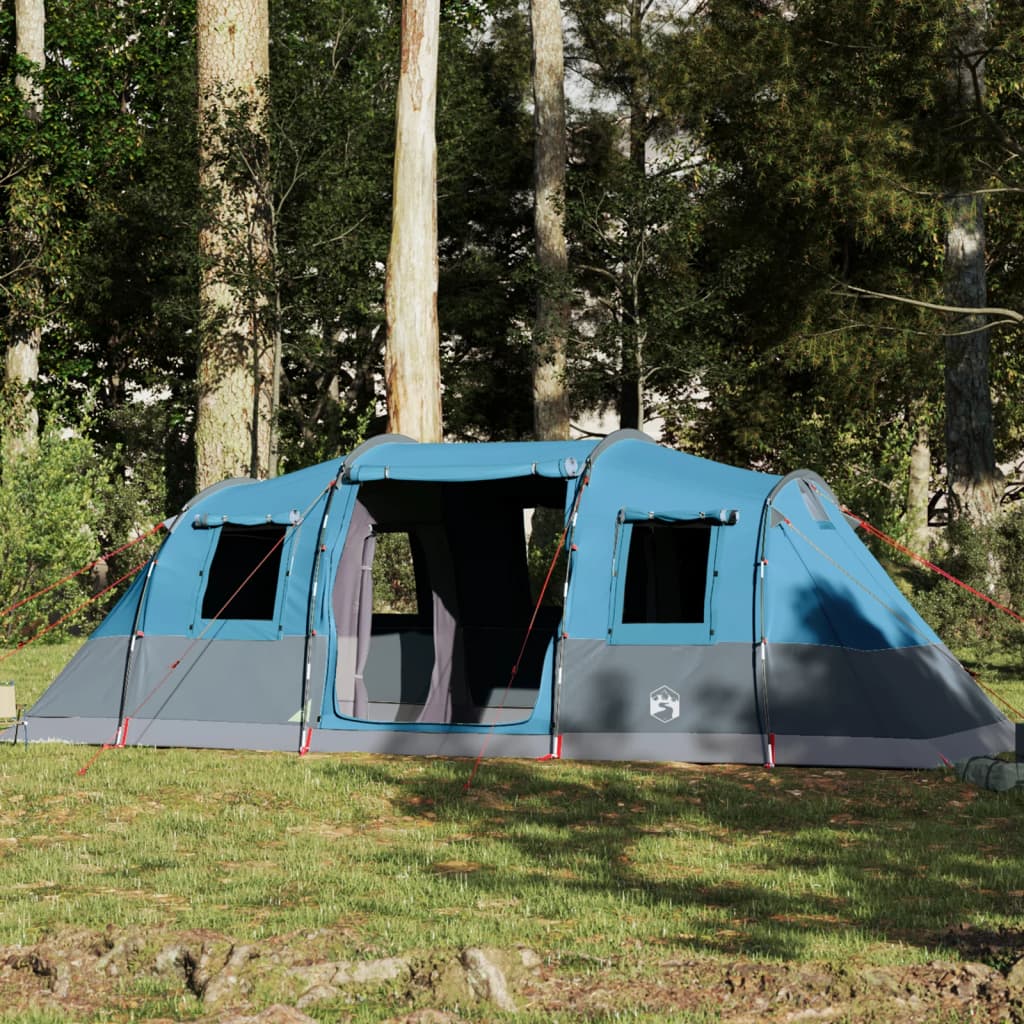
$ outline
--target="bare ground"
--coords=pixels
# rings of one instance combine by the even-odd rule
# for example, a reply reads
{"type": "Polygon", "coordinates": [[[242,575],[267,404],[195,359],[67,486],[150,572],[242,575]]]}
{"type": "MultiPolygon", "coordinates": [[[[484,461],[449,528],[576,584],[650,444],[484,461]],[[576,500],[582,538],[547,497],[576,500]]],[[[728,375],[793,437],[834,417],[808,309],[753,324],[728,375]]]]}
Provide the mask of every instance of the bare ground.
{"type": "Polygon", "coordinates": [[[0,947],[0,1017],[10,1021],[30,1012],[50,1010],[70,1021],[199,1021],[221,1024],[292,1024],[351,1020],[358,1007],[358,1019],[421,1024],[452,1024],[461,1020],[514,1019],[577,1021],[606,1020],[618,1014],[678,1019],[687,1013],[729,1023],[828,1021],[885,1022],[1024,1021],[1024,933],[981,933],[965,928],[936,938],[946,949],[942,958],[923,965],[881,967],[864,963],[786,964],[715,958],[666,958],[654,949],[638,949],[609,960],[527,949],[465,950],[445,956],[382,957],[363,949],[353,958],[354,936],[341,928],[244,944],[210,931],[162,932],[119,931],[111,927],[104,932],[64,930],[30,946],[0,947]]]}

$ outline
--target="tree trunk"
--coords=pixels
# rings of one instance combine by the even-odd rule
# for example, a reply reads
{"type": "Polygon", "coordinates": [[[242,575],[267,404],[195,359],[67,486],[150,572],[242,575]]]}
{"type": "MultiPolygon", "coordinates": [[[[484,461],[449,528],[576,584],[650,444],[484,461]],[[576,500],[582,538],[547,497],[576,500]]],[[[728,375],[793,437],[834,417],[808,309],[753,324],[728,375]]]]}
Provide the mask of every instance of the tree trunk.
{"type": "MultiPolygon", "coordinates": [[[[642,430],[645,417],[643,389],[645,328],[640,283],[644,262],[645,218],[641,208],[630,218],[628,248],[632,268],[627,270],[629,285],[625,300],[625,318],[622,327],[622,357],[619,405],[620,427],[642,430]]],[[[642,198],[647,166],[646,153],[648,126],[648,100],[649,88],[644,61],[643,21],[645,14],[644,0],[630,0],[630,43],[632,58],[628,88],[629,120],[628,157],[633,169],[637,193],[642,198]]]]}
{"type": "Polygon", "coordinates": [[[569,405],[566,381],[566,350],[570,321],[570,305],[568,295],[568,262],[565,232],[565,182],[567,158],[562,10],[559,0],[531,0],[532,70],[534,105],[534,213],[535,245],[540,282],[533,336],[533,402],[535,438],[543,441],[569,438],[569,405]]]}
{"type": "MultiPolygon", "coordinates": [[[[9,191],[9,234],[12,274],[3,399],[4,412],[2,458],[4,464],[34,450],[38,441],[38,413],[35,401],[35,390],[39,376],[39,356],[42,342],[43,288],[38,273],[38,259],[41,242],[38,226],[34,224],[34,190],[41,186],[34,171],[30,168],[11,183],[9,191]]],[[[18,54],[40,68],[45,67],[45,0],[15,0],[16,47],[18,54]]],[[[15,81],[24,104],[24,115],[35,122],[42,117],[43,95],[41,85],[32,77],[19,74],[15,81]]]]}
{"type": "MultiPolygon", "coordinates": [[[[1002,491],[1001,477],[995,463],[992,405],[989,378],[990,339],[985,316],[968,314],[951,316],[945,342],[946,427],[948,494],[950,521],[963,517],[982,524],[991,520],[996,515],[1002,491]]],[[[952,183],[947,208],[945,272],[946,303],[958,307],[984,307],[987,303],[984,208],[982,196],[970,193],[968,177],[962,173],[960,180],[952,183]]],[[[958,43],[951,83],[961,123],[976,115],[976,107],[984,97],[984,68],[982,36],[986,19],[986,0],[974,0],[968,5],[972,20],[958,43]]]]}
{"type": "Polygon", "coordinates": [[[931,454],[928,426],[922,417],[917,422],[915,438],[911,446],[907,490],[906,514],[908,543],[912,550],[923,555],[927,554],[930,540],[928,525],[928,514],[930,498],[931,454]]]}
{"type": "Polygon", "coordinates": [[[269,282],[273,259],[271,215],[266,177],[265,85],[269,70],[267,0],[198,0],[197,30],[201,188],[210,205],[199,238],[202,271],[200,286],[201,328],[197,389],[196,456],[198,489],[232,476],[268,477],[270,468],[276,355],[269,282]]]}
{"type": "Polygon", "coordinates": [[[441,385],[437,299],[438,280],[435,119],[440,0],[403,0],[402,12],[400,76],[398,85],[393,190],[392,228],[386,278],[387,341],[385,355],[385,378],[389,430],[424,442],[442,440],[441,385]]]}

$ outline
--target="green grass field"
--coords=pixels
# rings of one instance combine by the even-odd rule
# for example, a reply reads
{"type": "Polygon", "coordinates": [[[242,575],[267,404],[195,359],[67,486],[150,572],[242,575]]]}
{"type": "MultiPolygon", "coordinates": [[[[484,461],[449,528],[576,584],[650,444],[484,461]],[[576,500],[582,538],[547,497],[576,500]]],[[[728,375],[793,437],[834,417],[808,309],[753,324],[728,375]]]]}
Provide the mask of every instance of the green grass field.
{"type": "MultiPolygon", "coordinates": [[[[457,760],[142,749],[107,750],[80,776],[95,747],[0,745],[0,945],[29,943],[62,928],[212,929],[244,941],[343,925],[354,949],[388,955],[524,944],[579,965],[620,964],[625,950],[651,951],[670,957],[749,957],[772,961],[858,961],[911,964],[933,960],[952,931],[996,935],[1015,932],[1024,909],[1024,877],[1019,840],[1024,791],[996,794],[960,784],[951,771],[911,772],[637,764],[485,762],[467,793],[471,763],[457,760]]],[[[20,653],[19,699],[31,700],[42,690],[73,648],[44,647],[20,653]]],[[[1005,666],[985,666],[992,684],[1023,704],[1021,681],[1005,666]]]]}

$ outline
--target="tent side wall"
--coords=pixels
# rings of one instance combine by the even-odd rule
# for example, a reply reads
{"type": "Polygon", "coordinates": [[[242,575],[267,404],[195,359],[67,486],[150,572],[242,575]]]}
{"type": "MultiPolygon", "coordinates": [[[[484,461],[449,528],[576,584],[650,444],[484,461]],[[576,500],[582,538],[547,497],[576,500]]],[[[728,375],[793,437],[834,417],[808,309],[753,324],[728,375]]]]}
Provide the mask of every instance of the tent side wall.
{"type": "MultiPolygon", "coordinates": [[[[690,761],[928,767],[971,754],[1011,749],[1014,730],[924,622],[856,536],[840,510],[820,500],[798,475],[775,494],[778,478],[723,467],[659,448],[623,443],[609,450],[596,468],[581,509],[564,655],[565,670],[558,723],[567,757],[684,759],[690,761]],[[657,607],[645,623],[631,622],[622,595],[632,571],[637,512],[621,509],[626,493],[630,504],[667,524],[690,516],[710,537],[707,560],[697,566],[697,582],[706,588],[703,615],[683,613],[676,617],[700,621],[660,622],[657,607]],[[773,527],[767,499],[782,516],[773,527]],[[760,522],[769,523],[763,551],[760,522]]],[[[689,588],[688,570],[682,566],[679,576],[689,588]]]]}
{"type": "Polygon", "coordinates": [[[581,501],[574,543],[558,723],[565,757],[653,759],[759,763],[764,759],[755,691],[751,592],[757,543],[757,512],[774,478],[713,463],[657,446],[624,439],[602,453],[581,501]],[[691,611],[630,609],[629,579],[639,532],[646,530],[655,547],[643,571],[646,585],[655,590],[677,570],[696,607],[691,611]],[[681,540],[673,562],[671,544],[660,545],[660,535],[681,540]],[[689,540],[691,534],[703,538],[696,548],[689,540]],[[690,622],[656,621],[676,617],[690,622]]]}
{"type": "Polygon", "coordinates": [[[321,520],[336,466],[323,465],[268,482],[214,488],[198,498],[166,540],[155,561],[138,624],[127,687],[123,690],[128,644],[143,582],[141,575],[29,714],[33,737],[109,743],[118,728],[122,695],[125,716],[131,720],[127,741],[137,744],[298,749],[305,678],[323,680],[328,653],[326,639],[307,637],[311,580],[321,520]],[[256,579],[255,596],[245,590],[256,579]]]}
{"type": "Polygon", "coordinates": [[[929,768],[974,753],[1012,748],[1012,727],[943,644],[871,554],[826,492],[796,477],[770,499],[776,514],[766,519],[763,634],[768,642],[762,678],[769,726],[776,738],[775,753],[780,762],[929,768]]]}

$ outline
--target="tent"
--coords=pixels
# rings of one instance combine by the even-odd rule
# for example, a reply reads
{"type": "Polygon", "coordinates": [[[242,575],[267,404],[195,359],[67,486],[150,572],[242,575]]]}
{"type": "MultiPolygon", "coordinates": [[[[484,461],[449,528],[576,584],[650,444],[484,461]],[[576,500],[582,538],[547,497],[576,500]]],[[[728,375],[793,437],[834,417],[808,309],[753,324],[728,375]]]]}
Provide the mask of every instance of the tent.
{"type": "Polygon", "coordinates": [[[422,444],[389,434],[367,442],[347,457],[264,482],[230,480],[201,492],[172,522],[161,549],[28,715],[30,737],[93,743],[296,750],[677,761],[922,767],[1013,748],[1013,728],[910,605],[858,538],[825,482],[809,471],[776,476],[721,465],[663,447],[637,431],[620,431],[600,441],[422,444]],[[567,524],[565,550],[540,605],[530,576],[526,521],[538,508],[567,524]]]}

